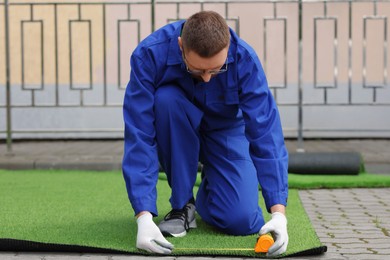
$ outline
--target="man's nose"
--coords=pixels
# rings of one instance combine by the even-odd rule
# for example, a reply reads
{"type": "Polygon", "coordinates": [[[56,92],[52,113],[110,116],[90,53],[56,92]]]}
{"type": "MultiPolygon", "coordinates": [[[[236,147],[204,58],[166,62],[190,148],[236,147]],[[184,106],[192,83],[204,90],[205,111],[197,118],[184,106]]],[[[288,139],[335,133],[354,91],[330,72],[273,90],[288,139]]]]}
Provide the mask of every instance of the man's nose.
{"type": "Polygon", "coordinates": [[[212,76],[210,73],[203,73],[203,75],[201,76],[204,82],[209,82],[212,76]]]}

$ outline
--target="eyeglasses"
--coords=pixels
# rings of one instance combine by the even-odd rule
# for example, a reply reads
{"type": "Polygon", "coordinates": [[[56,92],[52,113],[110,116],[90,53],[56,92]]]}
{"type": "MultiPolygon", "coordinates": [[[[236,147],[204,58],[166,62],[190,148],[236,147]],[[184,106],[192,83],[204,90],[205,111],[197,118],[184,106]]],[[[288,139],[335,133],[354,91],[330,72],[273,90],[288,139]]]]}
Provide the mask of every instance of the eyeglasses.
{"type": "Polygon", "coordinates": [[[210,74],[211,75],[215,75],[226,72],[228,69],[228,59],[227,57],[225,63],[220,69],[216,70],[193,70],[189,69],[188,64],[187,66],[188,61],[187,61],[185,56],[184,49],[182,51],[182,56],[185,63],[187,72],[191,74],[196,76],[200,76],[206,73],[210,74]]]}

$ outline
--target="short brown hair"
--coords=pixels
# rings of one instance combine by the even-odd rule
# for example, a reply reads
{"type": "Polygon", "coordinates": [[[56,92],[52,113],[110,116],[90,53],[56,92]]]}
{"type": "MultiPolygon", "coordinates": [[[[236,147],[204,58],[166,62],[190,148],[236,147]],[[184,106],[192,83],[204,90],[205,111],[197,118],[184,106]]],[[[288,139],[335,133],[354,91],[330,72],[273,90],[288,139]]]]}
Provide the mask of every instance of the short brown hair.
{"type": "Polygon", "coordinates": [[[213,56],[218,53],[229,45],[230,37],[229,28],[225,20],[222,16],[217,13],[213,11],[202,11],[192,15],[184,24],[181,37],[182,37],[183,46],[188,50],[186,51],[191,50],[198,54],[199,56],[208,58],[213,56]]]}

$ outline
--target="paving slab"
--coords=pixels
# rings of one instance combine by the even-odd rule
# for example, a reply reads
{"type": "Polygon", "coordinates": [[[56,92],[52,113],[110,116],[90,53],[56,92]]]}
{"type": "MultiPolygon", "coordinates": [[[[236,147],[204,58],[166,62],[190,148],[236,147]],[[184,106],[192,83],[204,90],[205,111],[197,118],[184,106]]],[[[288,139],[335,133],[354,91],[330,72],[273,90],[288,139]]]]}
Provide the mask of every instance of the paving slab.
{"type": "Polygon", "coordinates": [[[313,225],[317,231],[320,241],[328,246],[328,252],[332,252],[333,255],[338,254],[346,259],[390,259],[390,240],[389,229],[382,224],[389,222],[389,214],[377,214],[377,210],[381,212],[389,210],[390,206],[387,204],[380,204],[377,200],[390,201],[390,188],[384,189],[343,189],[331,190],[333,189],[299,191],[304,207],[313,225]],[[348,208],[326,207],[320,206],[329,203],[329,198],[341,204],[349,204],[348,208]],[[313,204],[320,205],[319,208],[313,208],[313,204]],[[372,208],[369,213],[367,215],[367,208],[372,208]],[[335,218],[338,214],[340,219],[335,218]],[[344,220],[349,218],[349,221],[344,220]],[[351,209],[351,216],[349,211],[351,209]]]}

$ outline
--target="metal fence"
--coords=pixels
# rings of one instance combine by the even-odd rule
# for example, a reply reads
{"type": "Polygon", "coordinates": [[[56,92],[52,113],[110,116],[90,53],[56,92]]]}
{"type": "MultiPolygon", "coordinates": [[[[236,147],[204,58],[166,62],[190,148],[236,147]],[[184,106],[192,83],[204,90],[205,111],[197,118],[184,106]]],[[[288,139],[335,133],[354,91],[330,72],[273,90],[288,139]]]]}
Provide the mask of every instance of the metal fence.
{"type": "Polygon", "coordinates": [[[303,138],[307,136],[321,137],[326,133],[338,133],[334,137],[390,137],[390,121],[387,116],[390,111],[390,92],[388,84],[388,17],[390,13],[390,1],[337,1],[268,1],[264,0],[252,1],[118,1],[48,2],[44,1],[26,2],[5,0],[0,6],[0,37],[0,121],[6,127],[0,127],[0,133],[5,136],[10,151],[13,139],[36,134],[56,134],[56,138],[71,133],[79,133],[91,136],[95,133],[100,133],[100,137],[110,136],[110,133],[122,133],[122,127],[107,120],[106,124],[104,118],[111,118],[112,113],[121,114],[122,100],[130,69],[128,62],[130,53],[143,38],[166,23],[185,18],[195,11],[210,9],[220,12],[235,31],[255,48],[261,59],[269,80],[269,85],[281,110],[284,128],[298,138],[299,147],[303,147],[303,138]],[[73,120],[88,110],[86,117],[92,118],[90,124],[73,120]],[[55,117],[62,117],[70,125],[53,123],[55,117]],[[345,122],[362,122],[346,126],[345,122]]]}

